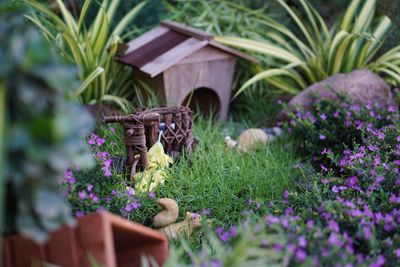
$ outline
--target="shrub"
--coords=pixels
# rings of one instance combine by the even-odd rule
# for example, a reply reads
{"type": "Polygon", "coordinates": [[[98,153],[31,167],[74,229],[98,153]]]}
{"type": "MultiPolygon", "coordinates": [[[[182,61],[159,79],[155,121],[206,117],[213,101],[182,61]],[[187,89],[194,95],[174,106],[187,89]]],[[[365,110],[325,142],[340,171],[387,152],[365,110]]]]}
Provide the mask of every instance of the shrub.
{"type": "Polygon", "coordinates": [[[377,0],[362,1],[358,0],[353,0],[348,7],[342,18],[330,29],[317,11],[305,0],[300,1],[306,15],[304,18],[300,16],[282,0],[277,0],[299,30],[299,35],[280,22],[268,16],[257,14],[259,23],[266,25],[268,29],[262,39],[247,39],[236,37],[220,37],[216,40],[225,44],[261,53],[276,59],[276,64],[272,67],[259,73],[243,84],[236,94],[240,93],[253,83],[264,80],[286,93],[295,94],[312,84],[338,73],[345,73],[356,69],[365,68],[383,76],[392,85],[397,87],[400,83],[400,73],[399,64],[400,46],[397,46],[378,57],[379,50],[386,37],[391,26],[391,21],[386,15],[376,19],[375,15],[377,0]]]}
{"type": "MultiPolygon", "coordinates": [[[[0,3],[1,15],[5,22],[0,28],[0,39],[4,42],[0,50],[1,65],[0,72],[0,85],[1,101],[8,103],[1,108],[1,116],[7,118],[5,127],[1,126],[2,133],[0,137],[4,141],[6,159],[5,170],[5,184],[0,186],[6,188],[5,211],[5,230],[7,234],[17,232],[41,243],[48,237],[47,232],[55,230],[65,223],[73,223],[73,218],[70,213],[70,207],[61,194],[59,186],[65,167],[71,165],[82,168],[89,167],[94,163],[89,153],[89,149],[82,141],[82,133],[90,130],[92,123],[90,115],[72,99],[68,92],[76,83],[74,70],[60,64],[56,59],[55,55],[46,42],[34,28],[24,22],[22,15],[22,8],[16,3],[0,3]]],[[[1,204],[5,203],[0,199],[1,204]]]]}
{"type": "Polygon", "coordinates": [[[347,149],[353,149],[354,146],[362,143],[362,133],[366,128],[372,135],[380,135],[379,129],[391,122],[390,117],[391,112],[397,110],[396,107],[389,107],[388,110],[382,110],[378,104],[370,103],[365,105],[358,103],[352,102],[344,95],[338,95],[338,100],[320,99],[316,96],[316,100],[310,110],[306,110],[298,108],[290,114],[291,120],[289,129],[296,140],[300,140],[299,151],[304,155],[312,156],[314,161],[318,166],[318,168],[327,167],[332,165],[327,156],[329,151],[335,153],[340,153],[347,149]]]}
{"type": "Polygon", "coordinates": [[[33,0],[28,0],[27,2],[34,12],[26,16],[29,20],[39,28],[48,40],[54,43],[63,59],[67,62],[74,64],[78,69],[78,76],[82,83],[79,88],[75,88],[74,92],[81,102],[85,104],[92,104],[98,102],[111,102],[118,105],[125,111],[129,110],[130,105],[128,99],[132,98],[133,91],[131,84],[131,71],[121,64],[115,62],[114,57],[118,49],[118,45],[122,42],[120,36],[127,27],[146,3],[142,2],[134,7],[124,17],[119,18],[119,22],[113,30],[110,25],[114,19],[114,15],[119,5],[120,0],[106,1],[102,1],[99,5],[97,13],[94,20],[87,25],[87,21],[88,12],[92,4],[93,0],[85,0],[78,18],[75,18],[65,6],[61,0],[57,0],[57,5],[62,15],[62,19],[53,11],[45,5],[33,0]]]}

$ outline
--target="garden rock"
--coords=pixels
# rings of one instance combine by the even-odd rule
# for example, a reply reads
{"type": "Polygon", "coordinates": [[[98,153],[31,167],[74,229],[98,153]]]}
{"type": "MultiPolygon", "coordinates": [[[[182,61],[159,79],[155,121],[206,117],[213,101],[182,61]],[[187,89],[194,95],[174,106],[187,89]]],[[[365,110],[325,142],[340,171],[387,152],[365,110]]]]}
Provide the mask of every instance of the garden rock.
{"type": "Polygon", "coordinates": [[[254,128],[250,128],[242,132],[237,141],[238,145],[238,149],[243,152],[246,152],[256,147],[259,143],[266,144],[268,143],[268,135],[261,129],[254,128]]]}
{"type": "Polygon", "coordinates": [[[368,70],[362,69],[363,70],[358,70],[345,74],[338,74],[328,78],[309,87],[289,101],[289,107],[292,108],[299,106],[309,109],[315,100],[315,94],[316,94],[324,98],[338,99],[337,94],[347,94],[350,100],[363,103],[371,102],[374,103],[379,104],[384,108],[391,106],[395,106],[396,104],[389,87],[382,78],[368,70]]]}

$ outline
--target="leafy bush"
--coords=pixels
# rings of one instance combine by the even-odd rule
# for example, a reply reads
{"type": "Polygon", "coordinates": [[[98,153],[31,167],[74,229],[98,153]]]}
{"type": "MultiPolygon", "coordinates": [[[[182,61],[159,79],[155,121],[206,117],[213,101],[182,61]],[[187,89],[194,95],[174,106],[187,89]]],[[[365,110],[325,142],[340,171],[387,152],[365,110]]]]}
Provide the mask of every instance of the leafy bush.
{"type": "Polygon", "coordinates": [[[358,0],[353,0],[348,7],[342,18],[330,29],[316,10],[305,0],[300,1],[307,17],[302,18],[282,0],[277,0],[283,8],[292,19],[294,24],[298,27],[299,33],[295,32],[280,22],[268,16],[257,14],[258,22],[269,27],[262,39],[247,39],[236,37],[218,37],[216,40],[226,44],[271,56],[277,61],[275,66],[259,73],[242,85],[236,95],[240,93],[253,83],[264,80],[286,93],[295,94],[312,84],[338,73],[349,72],[356,69],[365,68],[383,76],[392,85],[397,87],[400,83],[400,73],[399,64],[400,46],[395,47],[378,57],[379,50],[386,37],[391,26],[391,20],[385,16],[375,18],[377,0],[362,1],[358,0]]]}
{"type": "Polygon", "coordinates": [[[92,5],[93,0],[86,0],[83,5],[79,17],[75,18],[65,6],[61,0],[57,0],[58,7],[62,15],[62,19],[53,11],[45,5],[33,0],[28,0],[27,2],[34,12],[25,16],[40,29],[49,41],[54,42],[62,58],[68,62],[73,63],[78,69],[78,75],[82,83],[74,92],[78,97],[82,103],[91,104],[98,102],[112,102],[118,105],[126,112],[130,106],[128,99],[132,98],[131,71],[121,64],[115,62],[114,57],[118,49],[118,45],[122,42],[120,36],[127,27],[146,3],[142,2],[134,7],[123,17],[119,18],[119,23],[112,30],[111,25],[120,2],[119,0],[107,1],[102,1],[98,8],[97,14],[94,20],[87,25],[86,19],[88,12],[92,5]]]}
{"type": "Polygon", "coordinates": [[[380,135],[379,129],[390,123],[390,114],[398,109],[395,107],[389,107],[388,110],[382,110],[379,104],[369,103],[365,105],[357,103],[352,103],[345,95],[338,95],[336,100],[331,100],[322,98],[318,100],[318,96],[315,96],[317,100],[310,111],[299,108],[290,114],[291,120],[289,129],[296,140],[300,140],[300,145],[299,150],[304,155],[311,155],[318,168],[326,168],[332,165],[327,156],[329,151],[336,153],[340,153],[347,149],[352,149],[354,146],[362,143],[362,132],[366,126],[371,135],[380,135]]]}
{"type": "MultiPolygon", "coordinates": [[[[333,171],[322,170],[320,173],[310,176],[307,186],[299,185],[297,191],[286,191],[283,195],[281,201],[269,204],[267,214],[261,219],[250,217],[232,230],[215,228],[215,234],[209,234],[202,251],[198,253],[191,251],[188,247],[184,250],[195,266],[224,266],[229,262],[233,266],[240,266],[254,264],[273,266],[394,266],[400,265],[400,114],[392,110],[380,112],[372,110],[372,104],[362,108],[369,110],[370,114],[359,115],[359,120],[364,124],[358,128],[353,129],[357,134],[349,132],[351,136],[360,136],[358,144],[352,144],[352,148],[347,148],[341,151],[333,152],[333,147],[327,154],[333,165],[333,171]],[[385,125],[374,127],[371,122],[377,120],[377,116],[385,117],[385,125]]],[[[354,109],[355,105],[351,104],[341,108],[349,110],[354,109]]],[[[170,266],[187,266],[185,265],[174,265],[178,260],[171,259],[170,266]]],[[[350,111],[353,115],[361,111],[361,106],[359,111],[350,111]]],[[[171,254],[179,253],[179,248],[171,254]]],[[[316,113],[309,114],[317,117],[316,113]]]]}
{"type": "Polygon", "coordinates": [[[1,64],[0,71],[0,90],[2,94],[1,101],[6,100],[7,105],[1,111],[2,117],[5,111],[7,115],[7,126],[0,128],[6,132],[1,137],[5,142],[5,153],[7,157],[5,167],[6,184],[1,186],[6,188],[5,213],[6,233],[18,232],[39,242],[43,242],[47,237],[47,233],[56,229],[64,223],[73,223],[73,218],[70,213],[70,207],[61,194],[59,186],[65,167],[71,165],[82,168],[89,167],[94,163],[89,153],[89,149],[82,141],[82,132],[89,131],[92,125],[92,119],[86,111],[70,98],[69,91],[76,85],[75,70],[62,65],[55,60],[55,55],[46,42],[34,28],[25,23],[23,19],[21,8],[17,3],[1,3],[0,8],[1,15],[7,23],[3,23],[0,29],[0,38],[2,45],[0,51],[1,64]]]}
{"type": "Polygon", "coordinates": [[[121,156],[124,152],[120,149],[124,147],[121,138],[123,136],[120,129],[111,128],[106,130],[101,131],[105,138],[93,133],[87,136],[86,140],[91,148],[92,154],[96,160],[96,167],[90,170],[83,170],[71,168],[67,170],[64,174],[63,186],[65,194],[72,206],[75,216],[80,217],[84,215],[95,211],[104,209],[131,220],[147,225],[151,225],[151,221],[152,215],[156,214],[157,207],[154,199],[155,195],[153,191],[146,194],[141,194],[136,191],[133,181],[128,180],[129,174],[124,173],[124,163],[121,156]]]}

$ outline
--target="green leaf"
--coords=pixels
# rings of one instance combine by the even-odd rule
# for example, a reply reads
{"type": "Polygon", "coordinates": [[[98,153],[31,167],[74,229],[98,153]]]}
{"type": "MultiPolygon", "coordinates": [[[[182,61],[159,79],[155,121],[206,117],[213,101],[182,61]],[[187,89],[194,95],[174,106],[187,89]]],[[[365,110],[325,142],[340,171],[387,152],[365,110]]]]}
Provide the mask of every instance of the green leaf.
{"type": "Polygon", "coordinates": [[[92,82],[98,77],[101,75],[104,75],[104,69],[101,67],[97,67],[94,71],[90,73],[87,77],[82,83],[80,87],[75,91],[75,95],[78,96],[82,94],[89,85],[92,82]]]}
{"type": "Polygon", "coordinates": [[[131,22],[137,15],[141,10],[148,2],[146,1],[142,1],[141,3],[137,5],[126,14],[120,21],[117,25],[114,30],[111,34],[111,36],[120,36],[123,30],[125,30],[127,27],[131,22]]]}
{"type": "Polygon", "coordinates": [[[82,7],[77,26],[78,30],[77,29],[78,35],[81,33],[81,30],[84,25],[84,24],[86,17],[87,13],[89,10],[90,6],[92,2],[92,0],[85,0],[84,3],[82,7]]]}
{"type": "Polygon", "coordinates": [[[77,37],[78,31],[78,27],[73,17],[64,4],[61,0],[56,0],[56,1],[61,12],[63,16],[65,22],[69,29],[69,33],[73,36],[77,37]]]}
{"type": "MultiPolygon", "coordinates": [[[[292,75],[289,70],[281,69],[271,69],[267,70],[257,74],[243,84],[240,88],[236,93],[233,98],[235,98],[241,93],[248,87],[253,84],[259,81],[273,77],[280,76],[290,76],[292,75]]],[[[295,94],[298,92],[296,91],[291,89],[290,93],[295,94]]]]}
{"type": "Polygon", "coordinates": [[[342,20],[340,27],[340,29],[347,32],[351,32],[351,27],[353,23],[353,19],[355,16],[360,3],[360,0],[353,0],[350,4],[346,10],[345,14],[342,20]]]}

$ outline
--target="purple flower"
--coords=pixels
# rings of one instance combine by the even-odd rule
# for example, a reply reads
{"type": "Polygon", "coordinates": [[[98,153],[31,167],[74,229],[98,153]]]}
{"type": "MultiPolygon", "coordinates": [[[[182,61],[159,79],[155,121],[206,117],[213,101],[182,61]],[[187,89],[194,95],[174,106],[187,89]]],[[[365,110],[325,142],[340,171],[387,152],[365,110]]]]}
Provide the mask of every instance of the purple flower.
{"type": "Polygon", "coordinates": [[[273,246],[273,248],[274,250],[280,252],[278,251],[282,251],[283,247],[283,245],[279,243],[275,243],[273,246]]]}
{"type": "Polygon", "coordinates": [[[137,209],[141,206],[139,202],[135,201],[130,203],[129,203],[126,205],[125,206],[123,209],[125,212],[131,213],[130,212],[137,209]]]}
{"type": "Polygon", "coordinates": [[[396,106],[390,105],[388,108],[388,112],[392,112],[392,113],[397,111],[397,110],[396,106]]]}
{"type": "Polygon", "coordinates": [[[207,208],[203,208],[200,212],[201,215],[209,216],[211,213],[211,209],[207,208]]]}
{"type": "Polygon", "coordinates": [[[376,261],[377,262],[375,262],[368,266],[371,267],[380,267],[384,265],[385,263],[385,258],[381,255],[379,255],[376,261]]]}
{"type": "Polygon", "coordinates": [[[299,248],[296,252],[295,257],[296,257],[296,261],[299,262],[304,262],[302,261],[306,260],[307,256],[307,254],[304,250],[300,249],[299,248]]]}
{"type": "Polygon", "coordinates": [[[79,199],[83,200],[83,199],[87,198],[87,194],[86,191],[82,191],[78,192],[79,199]]]}
{"type": "Polygon", "coordinates": [[[398,250],[397,248],[394,252],[397,258],[400,259],[400,247],[398,250]]]}
{"type": "Polygon", "coordinates": [[[92,199],[93,203],[98,203],[99,201],[99,197],[94,194],[95,193],[91,193],[90,192],[89,197],[92,199]]]}
{"type": "Polygon", "coordinates": [[[330,229],[334,232],[339,232],[340,230],[339,226],[337,222],[333,220],[329,220],[331,221],[328,221],[328,225],[329,229],[330,229]]]}
{"type": "Polygon", "coordinates": [[[90,192],[92,191],[93,187],[93,185],[89,184],[87,187],[87,191],[90,192]]]}
{"type": "Polygon", "coordinates": [[[343,243],[340,238],[338,234],[332,233],[331,233],[328,239],[328,243],[333,246],[336,246],[341,247],[343,243]]]}
{"type": "Polygon", "coordinates": [[[148,194],[149,198],[155,198],[155,192],[149,192],[148,194]]]}
{"type": "Polygon", "coordinates": [[[216,259],[212,259],[211,262],[211,267],[222,267],[222,264],[220,260],[216,259]]]}
{"type": "Polygon", "coordinates": [[[307,222],[307,226],[308,230],[312,230],[313,229],[315,224],[313,220],[308,220],[307,222]]]}
{"type": "Polygon", "coordinates": [[[221,235],[220,236],[220,240],[223,242],[227,242],[229,240],[230,236],[229,237],[229,232],[225,232],[221,235]]]}
{"type": "Polygon", "coordinates": [[[328,168],[327,168],[322,164],[320,164],[321,170],[323,172],[328,172],[328,168]]]}
{"type": "Polygon", "coordinates": [[[75,214],[75,215],[77,218],[81,218],[85,216],[85,213],[82,211],[77,211],[75,214]]]}
{"type": "Polygon", "coordinates": [[[253,203],[252,197],[250,196],[248,200],[248,205],[252,205],[253,203]]]}
{"type": "Polygon", "coordinates": [[[287,190],[285,190],[283,194],[283,198],[286,199],[287,199],[289,195],[289,191],[287,190]]]}
{"type": "Polygon", "coordinates": [[[298,238],[298,243],[300,247],[305,248],[307,245],[307,241],[305,237],[305,235],[304,237],[303,235],[298,238]]]}
{"type": "Polygon", "coordinates": [[[218,235],[222,235],[222,234],[224,231],[225,230],[221,227],[217,227],[215,230],[215,231],[218,235]]]}
{"type": "Polygon", "coordinates": [[[375,180],[377,183],[380,183],[386,179],[384,177],[380,175],[381,176],[377,176],[375,180]]]}
{"type": "Polygon", "coordinates": [[[95,139],[97,146],[101,146],[105,143],[105,139],[101,138],[96,138],[96,141],[95,139]]]}
{"type": "Polygon", "coordinates": [[[110,177],[111,175],[111,170],[110,168],[112,163],[112,159],[110,158],[108,159],[103,162],[103,166],[102,169],[105,177],[110,177]]]}
{"type": "Polygon", "coordinates": [[[366,226],[364,228],[363,226],[364,237],[367,241],[368,240],[372,237],[372,232],[370,228],[366,226]]]}
{"type": "Polygon", "coordinates": [[[234,237],[238,235],[238,231],[236,226],[233,226],[229,228],[228,232],[230,237],[234,237]]]}
{"type": "Polygon", "coordinates": [[[128,189],[126,191],[126,195],[129,197],[133,196],[134,194],[135,196],[135,192],[133,188],[129,187],[125,188],[128,189]]]}
{"type": "Polygon", "coordinates": [[[320,141],[321,140],[325,140],[326,138],[326,136],[321,134],[319,136],[320,141]]]}
{"type": "Polygon", "coordinates": [[[323,113],[323,115],[322,113],[319,117],[324,121],[327,119],[327,115],[323,113]]]}
{"type": "Polygon", "coordinates": [[[333,186],[332,188],[332,192],[337,193],[339,192],[339,190],[337,186],[333,186]]]}
{"type": "Polygon", "coordinates": [[[71,184],[69,185],[75,184],[76,180],[76,179],[73,175],[72,171],[70,170],[66,170],[64,173],[64,181],[69,184],[71,184]]]}

